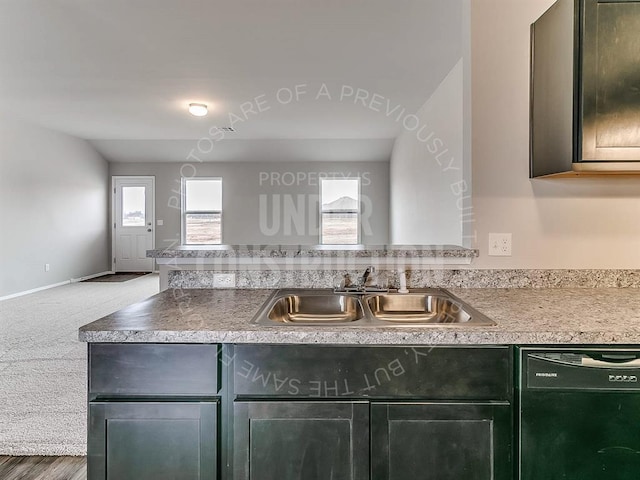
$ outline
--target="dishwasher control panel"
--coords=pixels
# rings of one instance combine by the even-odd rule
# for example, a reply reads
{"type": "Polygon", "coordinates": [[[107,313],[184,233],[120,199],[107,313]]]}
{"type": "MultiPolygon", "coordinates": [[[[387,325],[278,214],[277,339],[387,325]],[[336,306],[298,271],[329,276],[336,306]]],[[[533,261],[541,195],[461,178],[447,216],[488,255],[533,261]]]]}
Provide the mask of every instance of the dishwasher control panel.
{"type": "Polygon", "coordinates": [[[640,351],[608,349],[560,350],[530,350],[522,349],[522,367],[521,388],[526,389],[555,389],[572,390],[576,389],[600,391],[605,390],[640,390],[640,351]]]}

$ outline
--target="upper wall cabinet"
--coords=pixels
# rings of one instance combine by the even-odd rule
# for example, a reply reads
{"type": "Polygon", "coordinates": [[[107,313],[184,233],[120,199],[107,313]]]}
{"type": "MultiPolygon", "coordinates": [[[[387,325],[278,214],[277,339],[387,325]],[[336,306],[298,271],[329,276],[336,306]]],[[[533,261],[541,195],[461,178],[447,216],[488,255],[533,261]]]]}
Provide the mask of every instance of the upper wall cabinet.
{"type": "Polygon", "coordinates": [[[531,112],[530,135],[530,178],[561,174],[598,173],[640,173],[640,0],[559,0],[531,26],[531,112]]]}

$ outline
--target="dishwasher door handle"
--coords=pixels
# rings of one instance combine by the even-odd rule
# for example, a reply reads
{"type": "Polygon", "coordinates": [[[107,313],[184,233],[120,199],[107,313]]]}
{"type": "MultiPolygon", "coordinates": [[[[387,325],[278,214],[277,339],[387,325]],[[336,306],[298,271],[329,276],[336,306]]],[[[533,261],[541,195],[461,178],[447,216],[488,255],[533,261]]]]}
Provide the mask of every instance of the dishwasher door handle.
{"type": "Polygon", "coordinates": [[[583,357],[581,363],[582,366],[614,369],[636,368],[640,368],[640,358],[633,358],[628,360],[622,359],[605,360],[598,358],[587,357],[583,357]]]}

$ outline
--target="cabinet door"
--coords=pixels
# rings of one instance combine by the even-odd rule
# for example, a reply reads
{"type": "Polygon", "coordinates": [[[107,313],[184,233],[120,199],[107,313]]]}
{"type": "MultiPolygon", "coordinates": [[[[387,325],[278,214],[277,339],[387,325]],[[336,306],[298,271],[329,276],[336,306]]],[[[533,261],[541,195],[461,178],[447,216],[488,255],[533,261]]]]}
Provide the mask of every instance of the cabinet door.
{"type": "Polygon", "coordinates": [[[271,402],[235,402],[234,409],[234,480],[367,480],[369,476],[369,407],[367,402],[299,402],[275,401],[271,402]]]}
{"type": "Polygon", "coordinates": [[[88,463],[88,480],[196,480],[217,478],[217,402],[126,402],[90,402],[89,407],[88,463]]]}
{"type": "Polygon", "coordinates": [[[581,161],[640,161],[640,91],[638,87],[638,64],[640,60],[640,0],[583,0],[578,3],[581,7],[580,38],[581,45],[580,58],[582,66],[581,85],[581,161]]]}
{"type": "Polygon", "coordinates": [[[530,174],[531,178],[571,171],[574,157],[574,9],[574,0],[558,0],[537,20],[531,25],[530,107],[530,174]]]}
{"type": "Polygon", "coordinates": [[[379,480],[431,479],[436,480],[506,480],[512,478],[511,461],[511,436],[512,432],[511,409],[508,404],[452,404],[406,403],[376,403],[371,406],[372,464],[372,478],[379,480]]]}

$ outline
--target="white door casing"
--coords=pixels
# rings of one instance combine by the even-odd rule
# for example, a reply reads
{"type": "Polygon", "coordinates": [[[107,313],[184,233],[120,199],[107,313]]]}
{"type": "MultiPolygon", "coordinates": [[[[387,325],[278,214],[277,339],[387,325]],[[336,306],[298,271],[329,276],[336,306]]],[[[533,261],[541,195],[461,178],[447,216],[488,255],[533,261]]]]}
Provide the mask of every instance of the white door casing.
{"type": "Polygon", "coordinates": [[[146,251],[154,248],[155,242],[154,228],[155,224],[155,177],[145,176],[112,176],[112,271],[117,272],[153,272],[153,258],[146,258],[146,251]]]}

